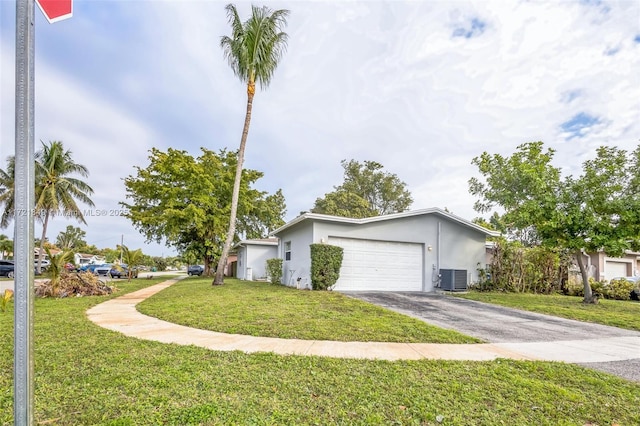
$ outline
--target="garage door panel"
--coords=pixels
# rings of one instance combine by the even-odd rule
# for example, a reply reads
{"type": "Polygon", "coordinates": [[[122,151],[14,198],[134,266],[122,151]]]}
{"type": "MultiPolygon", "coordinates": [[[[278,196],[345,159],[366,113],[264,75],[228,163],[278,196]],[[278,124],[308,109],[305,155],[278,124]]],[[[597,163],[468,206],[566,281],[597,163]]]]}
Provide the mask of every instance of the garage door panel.
{"type": "Polygon", "coordinates": [[[628,275],[627,271],[627,267],[628,263],[611,261],[606,261],[605,268],[605,278],[609,280],[618,277],[624,277],[628,275]]]}
{"type": "Polygon", "coordinates": [[[344,251],[343,262],[339,279],[336,285],[335,290],[404,291],[422,291],[423,283],[423,249],[421,244],[330,237],[328,243],[342,247],[344,251]]]}

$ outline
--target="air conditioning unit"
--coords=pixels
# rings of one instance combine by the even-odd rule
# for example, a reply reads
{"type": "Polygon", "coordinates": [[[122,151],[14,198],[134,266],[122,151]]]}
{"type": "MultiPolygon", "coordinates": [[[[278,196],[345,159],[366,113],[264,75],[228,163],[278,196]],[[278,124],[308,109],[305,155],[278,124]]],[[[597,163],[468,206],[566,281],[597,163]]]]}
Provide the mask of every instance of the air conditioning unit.
{"type": "Polygon", "coordinates": [[[440,272],[440,286],[442,290],[451,291],[466,291],[468,287],[467,284],[467,270],[441,269],[440,272]]]}

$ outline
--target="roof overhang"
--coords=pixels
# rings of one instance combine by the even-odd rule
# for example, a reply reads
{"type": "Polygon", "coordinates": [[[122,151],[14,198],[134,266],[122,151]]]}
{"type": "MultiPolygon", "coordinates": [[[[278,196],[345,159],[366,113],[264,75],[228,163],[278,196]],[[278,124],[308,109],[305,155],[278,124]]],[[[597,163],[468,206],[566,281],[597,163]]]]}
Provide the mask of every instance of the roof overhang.
{"type": "Polygon", "coordinates": [[[267,239],[252,239],[244,240],[240,241],[233,246],[234,250],[236,248],[245,247],[250,245],[259,246],[278,246],[278,238],[269,238],[267,239]]]}
{"type": "Polygon", "coordinates": [[[292,220],[274,231],[270,235],[277,236],[283,232],[299,223],[309,220],[360,225],[369,223],[380,222],[416,216],[434,214],[445,218],[490,236],[496,237],[501,235],[500,232],[490,230],[439,208],[428,208],[423,209],[373,217],[358,219],[335,216],[313,213],[305,213],[292,220]]]}

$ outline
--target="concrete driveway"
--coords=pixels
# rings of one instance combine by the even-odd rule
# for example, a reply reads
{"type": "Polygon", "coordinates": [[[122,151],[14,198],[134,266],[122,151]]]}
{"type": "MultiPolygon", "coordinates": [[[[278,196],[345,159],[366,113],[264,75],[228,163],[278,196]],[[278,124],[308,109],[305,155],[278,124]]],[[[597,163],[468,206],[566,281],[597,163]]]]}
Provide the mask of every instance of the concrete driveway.
{"type": "Polygon", "coordinates": [[[420,319],[426,322],[443,328],[455,330],[467,335],[479,338],[491,343],[498,343],[507,348],[533,354],[555,351],[562,347],[563,352],[557,360],[575,363],[621,376],[627,379],[640,382],[640,332],[571,320],[472,301],[444,294],[405,292],[344,292],[344,294],[356,298],[420,319]],[[614,345],[607,344],[615,341],[614,345]]]}

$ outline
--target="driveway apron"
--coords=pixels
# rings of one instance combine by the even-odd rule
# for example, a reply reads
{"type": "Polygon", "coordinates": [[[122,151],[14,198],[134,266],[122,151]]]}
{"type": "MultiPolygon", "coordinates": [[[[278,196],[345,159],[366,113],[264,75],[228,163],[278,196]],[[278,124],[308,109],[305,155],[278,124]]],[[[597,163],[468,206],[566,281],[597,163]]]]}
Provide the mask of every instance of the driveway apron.
{"type": "Polygon", "coordinates": [[[577,363],[581,365],[619,375],[628,379],[640,382],[640,332],[561,318],[483,303],[455,297],[449,294],[406,292],[344,292],[345,295],[351,296],[424,321],[430,324],[453,330],[523,353],[531,353],[558,352],[557,359],[549,358],[554,360],[577,363]],[[607,358],[607,351],[612,356],[607,358]],[[603,358],[608,360],[602,363],[603,358]]]}

